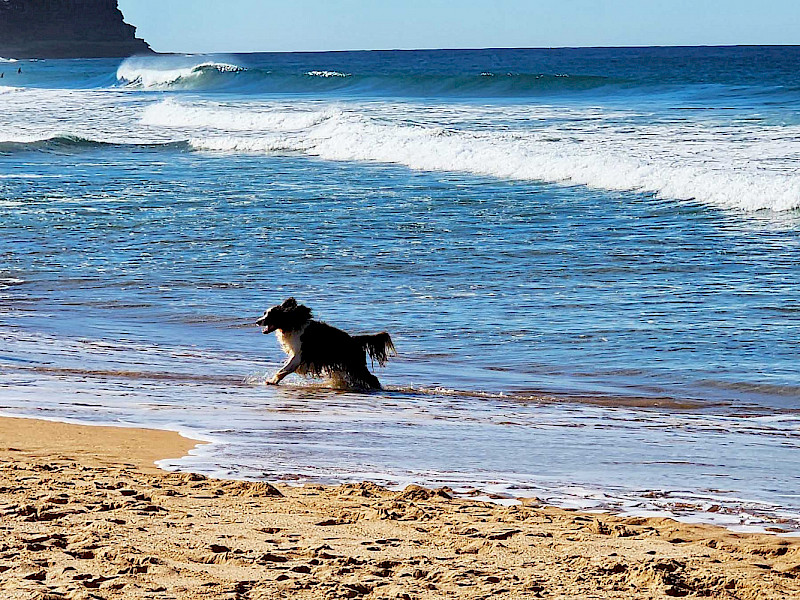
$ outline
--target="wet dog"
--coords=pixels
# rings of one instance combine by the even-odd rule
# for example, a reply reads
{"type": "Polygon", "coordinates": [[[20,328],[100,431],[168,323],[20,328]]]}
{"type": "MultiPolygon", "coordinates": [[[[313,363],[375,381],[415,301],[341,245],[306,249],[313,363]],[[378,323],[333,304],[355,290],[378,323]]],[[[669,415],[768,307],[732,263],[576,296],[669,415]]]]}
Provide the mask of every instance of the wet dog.
{"type": "Polygon", "coordinates": [[[396,354],[390,335],[386,332],[370,335],[351,336],[343,331],[320,321],[313,320],[311,311],[308,307],[298,304],[294,298],[289,298],[279,305],[269,309],[256,322],[265,334],[275,331],[282,348],[289,358],[287,362],[267,383],[276,385],[289,374],[296,372],[302,375],[318,376],[327,375],[337,384],[356,389],[381,390],[380,382],[367,368],[366,355],[383,367],[390,355],[396,354]]]}

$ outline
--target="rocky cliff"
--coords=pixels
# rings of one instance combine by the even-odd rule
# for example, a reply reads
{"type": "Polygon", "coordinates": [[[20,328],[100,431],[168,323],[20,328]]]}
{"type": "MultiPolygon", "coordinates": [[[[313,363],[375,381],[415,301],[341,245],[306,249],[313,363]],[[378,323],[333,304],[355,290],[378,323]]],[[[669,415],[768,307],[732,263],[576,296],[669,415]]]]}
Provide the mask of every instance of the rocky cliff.
{"type": "Polygon", "coordinates": [[[0,0],[0,56],[16,58],[68,58],[119,57],[152,52],[148,44],[142,39],[135,37],[135,27],[126,23],[116,0],[0,0]]]}

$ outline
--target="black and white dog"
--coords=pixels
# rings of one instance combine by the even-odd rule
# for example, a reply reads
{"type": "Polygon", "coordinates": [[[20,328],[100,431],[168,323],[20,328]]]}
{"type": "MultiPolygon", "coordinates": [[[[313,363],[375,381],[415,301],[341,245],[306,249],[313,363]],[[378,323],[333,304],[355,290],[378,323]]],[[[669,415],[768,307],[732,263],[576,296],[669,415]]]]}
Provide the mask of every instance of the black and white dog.
{"type": "Polygon", "coordinates": [[[308,307],[298,304],[294,298],[289,298],[279,305],[269,309],[255,323],[262,327],[262,333],[267,334],[276,331],[279,343],[289,359],[268,383],[277,385],[283,378],[294,372],[304,375],[316,376],[327,375],[336,383],[348,387],[375,390],[381,389],[380,381],[367,369],[366,355],[383,366],[390,355],[396,354],[390,335],[385,332],[372,335],[351,336],[345,332],[320,321],[313,320],[311,311],[308,307]]]}

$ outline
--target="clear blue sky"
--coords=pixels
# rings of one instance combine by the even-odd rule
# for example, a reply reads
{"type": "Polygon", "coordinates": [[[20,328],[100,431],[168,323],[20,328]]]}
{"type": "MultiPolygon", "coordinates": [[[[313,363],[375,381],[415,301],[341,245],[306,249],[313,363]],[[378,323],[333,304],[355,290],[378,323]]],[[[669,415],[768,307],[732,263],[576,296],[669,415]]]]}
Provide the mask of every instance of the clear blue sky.
{"type": "Polygon", "coordinates": [[[157,51],[194,52],[312,51],[356,49],[518,47],[650,45],[800,44],[800,0],[280,0],[119,0],[119,4],[129,22],[137,26],[139,32],[157,51]]]}

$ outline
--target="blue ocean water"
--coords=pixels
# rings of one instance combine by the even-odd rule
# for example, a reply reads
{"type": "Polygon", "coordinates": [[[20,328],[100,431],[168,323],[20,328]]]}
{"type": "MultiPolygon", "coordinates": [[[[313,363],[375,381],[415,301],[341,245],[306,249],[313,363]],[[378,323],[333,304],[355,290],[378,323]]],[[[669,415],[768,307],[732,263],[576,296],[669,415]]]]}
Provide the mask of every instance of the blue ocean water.
{"type": "Polygon", "coordinates": [[[0,411],[56,419],[172,428],[216,442],[169,466],[237,477],[333,481],[369,479],[399,485],[412,481],[517,496],[536,495],[550,503],[706,520],[733,526],[800,530],[800,369],[797,365],[800,327],[800,47],[420,51],[174,56],[105,60],[0,61],[0,362],[0,411]],[[284,360],[276,342],[252,324],[264,309],[292,295],[313,308],[318,317],[354,333],[389,330],[400,354],[377,373],[387,391],[368,395],[329,390],[323,383],[291,378],[280,389],[260,385],[284,360]]]}

